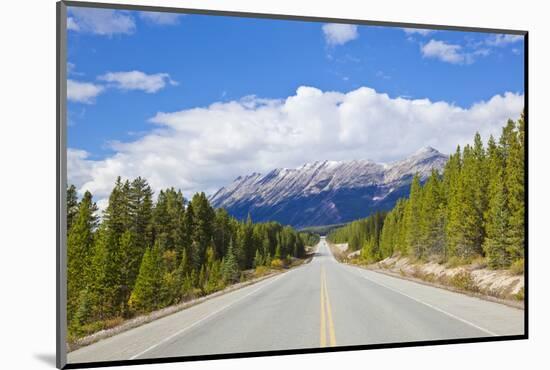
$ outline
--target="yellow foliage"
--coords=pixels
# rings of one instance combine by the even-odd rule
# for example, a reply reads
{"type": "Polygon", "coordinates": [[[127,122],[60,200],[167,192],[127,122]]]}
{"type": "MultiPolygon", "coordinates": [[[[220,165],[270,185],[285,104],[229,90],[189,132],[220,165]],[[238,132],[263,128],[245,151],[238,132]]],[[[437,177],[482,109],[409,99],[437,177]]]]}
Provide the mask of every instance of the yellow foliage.
{"type": "Polygon", "coordinates": [[[278,259],[273,259],[271,262],[271,267],[273,268],[280,269],[284,267],[284,264],[282,260],[277,258],[278,259]]]}

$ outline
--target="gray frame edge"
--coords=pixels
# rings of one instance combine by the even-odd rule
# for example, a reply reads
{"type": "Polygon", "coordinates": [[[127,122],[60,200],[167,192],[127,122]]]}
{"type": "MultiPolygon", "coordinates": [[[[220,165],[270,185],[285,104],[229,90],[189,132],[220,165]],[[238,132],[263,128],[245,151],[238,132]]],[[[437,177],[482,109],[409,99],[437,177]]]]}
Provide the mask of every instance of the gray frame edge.
{"type": "Polygon", "coordinates": [[[67,124],[66,101],[67,82],[66,69],[66,53],[67,45],[66,30],[67,8],[66,4],[62,2],[56,2],[56,9],[56,98],[56,128],[57,132],[56,139],[56,193],[57,205],[56,226],[57,230],[56,245],[56,342],[56,367],[62,369],[67,363],[66,339],[67,335],[66,304],[66,283],[67,279],[66,272],[67,251],[66,246],[66,191],[67,184],[66,173],[67,154],[66,149],[66,132],[67,124]]]}
{"type": "Polygon", "coordinates": [[[361,19],[327,17],[319,16],[307,16],[292,14],[262,13],[243,11],[234,11],[199,8],[192,8],[144,5],[126,4],[102,2],[83,1],[73,0],[61,0],[66,6],[92,8],[137,11],[146,11],[168,13],[238,17],[262,19],[305,21],[309,22],[330,23],[392,27],[409,28],[419,28],[437,30],[489,33],[497,33],[519,35],[525,35],[528,30],[510,29],[490,28],[470,26],[458,26],[439,24],[434,24],[414,23],[395,21],[381,21],[361,19]]]}

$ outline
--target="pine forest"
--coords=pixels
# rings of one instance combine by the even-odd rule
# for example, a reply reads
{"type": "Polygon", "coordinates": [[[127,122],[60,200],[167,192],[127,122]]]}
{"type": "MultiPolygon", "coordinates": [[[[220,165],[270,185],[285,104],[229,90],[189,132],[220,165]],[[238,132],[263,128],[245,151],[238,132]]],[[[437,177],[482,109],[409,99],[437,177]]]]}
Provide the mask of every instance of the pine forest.
{"type": "Polygon", "coordinates": [[[417,176],[413,178],[408,199],[402,199],[388,212],[378,212],[364,219],[355,221],[330,233],[329,240],[335,243],[348,243],[351,250],[361,250],[361,258],[364,262],[372,263],[397,254],[420,260],[435,260],[441,262],[467,263],[476,259],[484,259],[489,268],[496,269],[514,268],[523,271],[525,236],[525,125],[523,115],[518,121],[508,120],[497,142],[491,135],[485,146],[480,135],[476,134],[472,145],[466,145],[463,149],[457,147],[456,152],[450,156],[442,173],[433,171],[427,180],[423,181],[417,176]]]}
{"type": "Polygon", "coordinates": [[[222,209],[213,209],[204,193],[196,193],[189,202],[181,192],[172,188],[160,191],[155,203],[152,190],[145,179],[138,177],[132,181],[117,179],[101,218],[90,192],[86,192],[79,201],[74,185],[67,188],[67,261],[67,316],[70,340],[119,324],[125,319],[220,290],[244,279],[244,271],[254,269],[255,277],[271,268],[284,268],[305,257],[305,246],[317,244],[318,236],[307,233],[298,233],[293,228],[273,222],[253,223],[250,217],[244,222],[238,221],[222,209]]]}

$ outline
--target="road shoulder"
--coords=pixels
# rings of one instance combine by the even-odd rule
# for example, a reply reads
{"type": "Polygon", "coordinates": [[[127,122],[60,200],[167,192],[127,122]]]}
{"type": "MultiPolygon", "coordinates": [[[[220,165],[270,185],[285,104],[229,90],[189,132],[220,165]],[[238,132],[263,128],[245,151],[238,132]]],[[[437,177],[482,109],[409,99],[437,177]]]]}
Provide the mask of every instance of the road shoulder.
{"type": "Polygon", "coordinates": [[[327,244],[336,260],[340,263],[351,266],[397,278],[417,283],[424,285],[438,288],[465,295],[482,299],[488,301],[501,304],[518,309],[524,310],[525,305],[523,300],[517,300],[507,299],[465,289],[446,284],[441,283],[434,281],[425,280],[408,274],[398,273],[387,269],[379,268],[377,264],[365,265],[354,263],[350,263],[344,260],[346,250],[327,241],[327,244]]]}

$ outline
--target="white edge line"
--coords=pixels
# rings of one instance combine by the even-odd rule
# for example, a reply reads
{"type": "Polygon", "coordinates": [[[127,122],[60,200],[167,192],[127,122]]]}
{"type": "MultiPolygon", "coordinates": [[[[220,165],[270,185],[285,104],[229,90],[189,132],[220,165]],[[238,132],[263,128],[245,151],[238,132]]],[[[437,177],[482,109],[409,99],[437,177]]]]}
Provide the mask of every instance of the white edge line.
{"type": "Polygon", "coordinates": [[[386,285],[373,280],[367,277],[361,273],[363,271],[360,271],[360,276],[369,281],[375,284],[383,287],[404,296],[428,307],[446,315],[452,318],[462,322],[475,328],[488,334],[492,336],[499,336],[499,335],[489,330],[479,326],[465,319],[459,317],[440,308],[411,296],[396,289],[390,287],[386,285]]]}
{"type": "Polygon", "coordinates": [[[163,339],[159,342],[153,345],[133,356],[129,358],[131,360],[135,359],[148,352],[172,339],[177,336],[192,328],[221,312],[266,287],[270,285],[288,273],[283,273],[272,280],[234,301],[207,315],[196,321],[192,324],[178,331],[163,339]]]}

